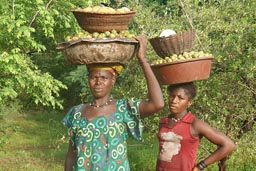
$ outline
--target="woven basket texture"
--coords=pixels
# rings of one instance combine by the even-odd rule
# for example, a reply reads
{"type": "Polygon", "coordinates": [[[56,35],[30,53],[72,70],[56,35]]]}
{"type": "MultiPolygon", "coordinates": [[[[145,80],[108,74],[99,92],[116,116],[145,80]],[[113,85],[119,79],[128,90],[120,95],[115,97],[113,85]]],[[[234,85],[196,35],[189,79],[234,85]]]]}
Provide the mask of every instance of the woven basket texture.
{"type": "Polygon", "coordinates": [[[157,37],[150,39],[149,40],[153,48],[157,54],[159,56],[162,58],[169,57],[174,54],[183,54],[181,53],[192,51],[194,47],[195,34],[195,30],[186,30],[188,31],[176,33],[177,34],[166,37],[157,37]]]}
{"type": "Polygon", "coordinates": [[[93,13],[76,10],[74,10],[72,11],[80,27],[85,30],[91,33],[95,32],[102,33],[108,31],[114,30],[119,31],[126,30],[128,29],[128,25],[132,19],[135,13],[135,11],[126,12],[126,13],[109,14],[93,13]]]}
{"type": "Polygon", "coordinates": [[[57,49],[61,50],[63,53],[68,62],[72,64],[81,64],[102,63],[124,63],[129,61],[135,54],[137,50],[138,45],[138,41],[134,39],[117,38],[113,39],[97,39],[92,38],[88,39],[81,39],[74,41],[60,43],[57,47],[57,49]]]}

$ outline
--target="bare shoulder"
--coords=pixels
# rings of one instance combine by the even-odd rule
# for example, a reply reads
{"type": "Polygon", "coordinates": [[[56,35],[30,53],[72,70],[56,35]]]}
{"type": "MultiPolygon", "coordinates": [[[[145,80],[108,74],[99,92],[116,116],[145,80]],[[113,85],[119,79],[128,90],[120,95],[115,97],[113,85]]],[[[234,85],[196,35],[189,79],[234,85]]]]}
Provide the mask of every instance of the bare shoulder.
{"type": "Polygon", "coordinates": [[[196,117],[195,117],[194,121],[192,123],[192,127],[195,133],[201,136],[205,136],[211,132],[214,132],[215,130],[211,125],[204,121],[196,117]]]}
{"type": "Polygon", "coordinates": [[[224,146],[224,145],[228,145],[231,147],[229,148],[234,147],[234,144],[229,137],[224,134],[224,133],[217,129],[213,127],[209,124],[208,123],[197,118],[193,121],[192,126],[194,130],[200,137],[204,137],[208,139],[211,142],[217,145],[224,146]]]}

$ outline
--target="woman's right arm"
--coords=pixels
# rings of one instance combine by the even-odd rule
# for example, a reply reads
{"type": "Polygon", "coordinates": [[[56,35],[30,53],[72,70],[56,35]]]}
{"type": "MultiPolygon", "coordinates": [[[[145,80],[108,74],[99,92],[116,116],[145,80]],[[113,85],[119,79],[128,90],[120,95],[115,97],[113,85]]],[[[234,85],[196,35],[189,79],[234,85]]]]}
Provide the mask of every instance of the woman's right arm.
{"type": "Polygon", "coordinates": [[[72,171],[73,169],[73,168],[75,157],[74,146],[73,148],[72,142],[73,141],[69,140],[69,145],[68,152],[66,156],[65,164],[65,168],[64,171],[72,171]]]}

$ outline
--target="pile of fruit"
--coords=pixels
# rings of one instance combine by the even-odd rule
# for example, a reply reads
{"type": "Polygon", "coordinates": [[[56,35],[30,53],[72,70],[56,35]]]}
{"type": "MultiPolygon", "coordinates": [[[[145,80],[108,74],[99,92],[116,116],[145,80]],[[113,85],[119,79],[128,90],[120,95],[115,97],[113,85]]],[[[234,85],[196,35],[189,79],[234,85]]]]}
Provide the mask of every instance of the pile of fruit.
{"type": "Polygon", "coordinates": [[[110,30],[112,31],[107,31],[103,33],[99,33],[97,32],[90,33],[87,31],[82,31],[72,36],[68,36],[64,39],[67,41],[77,40],[83,38],[132,38],[136,35],[134,34],[129,32],[129,30],[115,31],[117,30],[110,30]]]}
{"type": "Polygon", "coordinates": [[[212,54],[203,52],[204,51],[198,51],[200,52],[194,51],[190,51],[192,52],[185,52],[182,54],[175,54],[169,57],[165,57],[164,59],[158,59],[154,61],[152,61],[152,65],[167,63],[171,62],[180,61],[191,59],[197,58],[212,57],[212,54]]]}
{"type": "Polygon", "coordinates": [[[163,30],[159,36],[150,40],[150,42],[153,48],[156,52],[161,58],[156,60],[152,61],[151,65],[163,64],[166,63],[183,61],[192,59],[213,57],[213,55],[212,54],[201,51],[192,51],[193,46],[194,46],[193,42],[193,38],[195,33],[193,30],[188,30],[184,32],[182,32],[176,33],[174,30],[170,29],[165,29],[167,30],[163,30]],[[167,52],[166,49],[170,50],[172,52],[171,54],[168,50],[167,52]],[[156,38],[158,41],[154,42],[156,38]],[[186,47],[186,49],[183,48],[186,47]],[[162,39],[157,39],[160,38],[162,39]],[[192,46],[187,46],[190,45],[192,46]]]}
{"type": "Polygon", "coordinates": [[[110,7],[102,6],[96,6],[92,7],[87,7],[80,10],[83,10],[85,12],[97,13],[104,14],[115,14],[126,13],[132,11],[129,8],[125,7],[123,7],[115,9],[110,7]]]}
{"type": "MultiPolygon", "coordinates": [[[[136,35],[128,31],[128,29],[124,30],[119,30],[112,29],[102,32],[98,32],[95,30],[90,32],[84,28],[83,29],[83,30],[76,34],[71,36],[67,36],[65,39],[65,41],[70,41],[77,40],[83,38],[100,38],[98,39],[107,38],[132,38],[136,35]]],[[[114,14],[119,15],[130,12],[132,11],[129,8],[125,7],[123,7],[115,9],[110,7],[102,6],[95,6],[93,7],[79,8],[74,11],[81,11],[89,13],[102,14],[114,14]]]]}

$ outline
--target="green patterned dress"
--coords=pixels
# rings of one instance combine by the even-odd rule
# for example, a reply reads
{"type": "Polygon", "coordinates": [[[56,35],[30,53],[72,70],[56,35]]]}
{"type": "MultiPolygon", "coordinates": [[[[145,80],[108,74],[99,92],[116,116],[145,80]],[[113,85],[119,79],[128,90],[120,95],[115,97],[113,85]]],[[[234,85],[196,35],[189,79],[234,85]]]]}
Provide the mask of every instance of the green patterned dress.
{"type": "Polygon", "coordinates": [[[81,104],[70,109],[70,110],[67,114],[62,121],[67,128],[71,140],[73,144],[74,149],[77,155],[74,165],[74,170],[77,171],[130,171],[129,163],[127,155],[127,146],[126,141],[129,135],[142,142],[142,131],[143,127],[138,110],[141,100],[135,99],[127,99],[123,98],[116,101],[116,111],[108,116],[101,116],[97,117],[90,121],[83,117],[81,115],[83,104],[81,104]]]}

